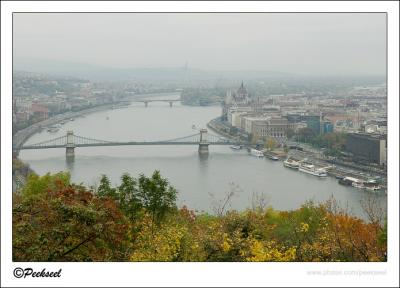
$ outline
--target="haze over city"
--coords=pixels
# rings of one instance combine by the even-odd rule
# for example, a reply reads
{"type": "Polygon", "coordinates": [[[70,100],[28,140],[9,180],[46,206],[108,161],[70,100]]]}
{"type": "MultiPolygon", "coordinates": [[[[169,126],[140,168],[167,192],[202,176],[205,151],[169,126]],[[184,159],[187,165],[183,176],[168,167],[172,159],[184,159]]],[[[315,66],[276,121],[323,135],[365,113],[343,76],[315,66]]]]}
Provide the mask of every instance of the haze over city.
{"type": "Polygon", "coordinates": [[[246,14],[242,13],[188,14],[165,13],[89,14],[70,14],[18,13],[13,15],[14,27],[13,48],[14,70],[43,70],[49,67],[54,69],[87,67],[116,68],[121,69],[183,67],[187,64],[191,68],[210,70],[235,70],[272,71],[308,75],[384,75],[386,71],[386,15],[382,13],[325,13],[321,14],[261,13],[246,14]]]}

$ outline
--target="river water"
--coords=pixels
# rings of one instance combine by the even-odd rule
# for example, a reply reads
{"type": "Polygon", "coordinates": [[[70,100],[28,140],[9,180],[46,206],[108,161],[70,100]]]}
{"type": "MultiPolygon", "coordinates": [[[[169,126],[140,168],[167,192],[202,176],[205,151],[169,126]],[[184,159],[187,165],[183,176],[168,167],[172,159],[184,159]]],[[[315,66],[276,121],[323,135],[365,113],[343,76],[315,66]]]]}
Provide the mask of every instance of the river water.
{"type": "MultiPolygon", "coordinates": [[[[160,170],[162,176],[167,177],[172,185],[178,189],[178,206],[185,205],[194,210],[212,212],[218,207],[229,192],[235,191],[228,208],[241,210],[252,207],[255,198],[263,194],[269,205],[280,210],[289,210],[298,208],[307,200],[322,202],[333,196],[343,207],[348,206],[354,215],[365,218],[359,201],[370,194],[352,187],[340,186],[335,178],[329,177],[322,179],[283,167],[282,162],[256,158],[249,155],[247,151],[235,151],[226,146],[210,146],[208,158],[199,157],[197,150],[198,146],[136,146],[75,148],[75,160],[71,163],[66,162],[65,149],[25,150],[20,151],[20,158],[31,166],[39,175],[49,172],[70,171],[73,182],[88,185],[95,185],[99,183],[100,175],[105,174],[110,178],[113,184],[119,184],[119,177],[126,172],[136,176],[142,173],[149,175],[155,170],[160,170]]],[[[129,107],[96,112],[66,123],[55,133],[50,133],[45,130],[32,136],[25,144],[31,144],[65,135],[67,130],[73,130],[75,135],[110,141],[140,141],[165,140],[197,133],[192,127],[205,128],[208,121],[221,114],[221,107],[192,107],[174,103],[172,108],[165,102],[151,102],[147,107],[142,103],[132,103],[129,107]]],[[[386,196],[382,195],[377,198],[382,206],[386,208],[386,196]]]]}

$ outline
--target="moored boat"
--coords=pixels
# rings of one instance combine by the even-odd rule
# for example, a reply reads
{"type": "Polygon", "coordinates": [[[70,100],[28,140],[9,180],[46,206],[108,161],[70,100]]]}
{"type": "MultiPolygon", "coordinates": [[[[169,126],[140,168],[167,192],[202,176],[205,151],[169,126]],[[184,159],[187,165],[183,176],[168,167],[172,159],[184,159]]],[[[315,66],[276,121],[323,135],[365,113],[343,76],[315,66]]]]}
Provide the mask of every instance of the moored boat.
{"type": "Polygon", "coordinates": [[[283,165],[286,167],[294,169],[298,169],[300,164],[299,162],[289,158],[287,158],[284,162],[283,160],[283,165]]]}
{"type": "Polygon", "coordinates": [[[363,183],[364,185],[365,190],[372,192],[376,192],[381,190],[381,187],[378,183],[377,185],[377,181],[373,179],[363,183]]]}
{"type": "Polygon", "coordinates": [[[316,176],[321,177],[326,177],[327,175],[326,170],[325,170],[321,168],[316,168],[314,165],[310,164],[303,164],[299,165],[299,171],[302,172],[316,176]]]}
{"type": "Polygon", "coordinates": [[[251,149],[250,152],[252,156],[255,156],[260,158],[264,157],[264,156],[263,152],[255,149],[251,149]]]}
{"type": "Polygon", "coordinates": [[[242,149],[242,145],[231,145],[230,148],[234,150],[241,150],[242,149]]]}
{"type": "Polygon", "coordinates": [[[338,183],[343,185],[356,187],[357,188],[362,188],[361,186],[363,181],[359,179],[352,177],[344,177],[343,179],[339,179],[338,183]],[[357,184],[354,184],[355,183],[357,184]]]}
{"type": "Polygon", "coordinates": [[[379,185],[377,186],[369,186],[365,187],[366,190],[372,192],[376,192],[381,191],[381,187],[379,185]]]}
{"type": "Polygon", "coordinates": [[[270,160],[278,161],[279,159],[279,158],[271,154],[266,154],[267,158],[272,159],[270,160]]]}
{"type": "Polygon", "coordinates": [[[353,187],[361,189],[364,189],[365,187],[362,182],[353,182],[352,184],[352,188],[353,187]]]}

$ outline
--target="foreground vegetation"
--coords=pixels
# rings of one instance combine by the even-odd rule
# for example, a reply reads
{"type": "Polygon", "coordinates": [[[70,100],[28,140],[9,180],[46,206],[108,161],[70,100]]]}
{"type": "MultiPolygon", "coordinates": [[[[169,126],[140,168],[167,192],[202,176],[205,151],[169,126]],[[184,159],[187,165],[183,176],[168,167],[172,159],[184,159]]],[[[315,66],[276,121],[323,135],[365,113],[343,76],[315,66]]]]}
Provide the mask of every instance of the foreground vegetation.
{"type": "Polygon", "coordinates": [[[332,200],[324,204],[305,203],[301,208],[293,211],[278,211],[263,206],[262,201],[251,209],[242,212],[218,210],[217,215],[197,214],[185,207],[177,208],[175,203],[177,192],[156,170],[150,178],[144,175],[134,178],[127,174],[122,175],[120,186],[112,187],[108,178],[103,176],[98,187],[87,187],[71,183],[69,174],[63,173],[41,176],[31,174],[22,190],[13,196],[13,261],[20,261],[386,261],[386,225],[382,225],[371,209],[370,224],[349,215],[332,200]]]}

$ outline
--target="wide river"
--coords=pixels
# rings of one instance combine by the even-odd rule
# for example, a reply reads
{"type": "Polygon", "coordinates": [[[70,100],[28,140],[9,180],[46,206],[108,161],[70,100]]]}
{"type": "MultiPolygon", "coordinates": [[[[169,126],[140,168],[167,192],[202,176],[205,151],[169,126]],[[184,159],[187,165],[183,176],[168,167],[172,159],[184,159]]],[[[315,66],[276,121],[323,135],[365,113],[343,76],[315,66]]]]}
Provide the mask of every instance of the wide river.
{"type": "MultiPolygon", "coordinates": [[[[334,196],[343,207],[348,206],[354,215],[365,218],[359,201],[370,194],[352,187],[340,186],[335,178],[329,177],[322,179],[283,167],[282,162],[256,158],[249,155],[247,151],[235,151],[226,146],[210,146],[208,158],[199,157],[196,144],[192,146],[136,146],[75,148],[75,159],[73,163],[67,163],[65,156],[65,149],[25,150],[20,151],[20,158],[30,164],[31,168],[41,175],[49,172],[70,171],[73,182],[89,185],[98,185],[101,174],[106,174],[114,184],[119,184],[120,176],[126,172],[136,176],[142,173],[149,175],[156,169],[160,171],[178,191],[178,206],[185,205],[192,209],[213,213],[230,191],[235,191],[228,208],[241,210],[252,207],[252,202],[262,193],[270,206],[280,210],[296,209],[309,199],[320,203],[334,196]]],[[[31,144],[65,135],[67,130],[73,130],[75,135],[104,140],[127,141],[140,141],[163,140],[194,134],[193,125],[199,128],[206,127],[207,122],[221,114],[221,107],[192,107],[174,103],[172,108],[165,102],[152,102],[146,109],[143,103],[132,103],[129,107],[92,113],[65,123],[57,133],[50,133],[45,130],[32,136],[25,144],[31,144]]],[[[381,204],[386,208],[386,196],[382,195],[378,197],[381,204]]]]}

